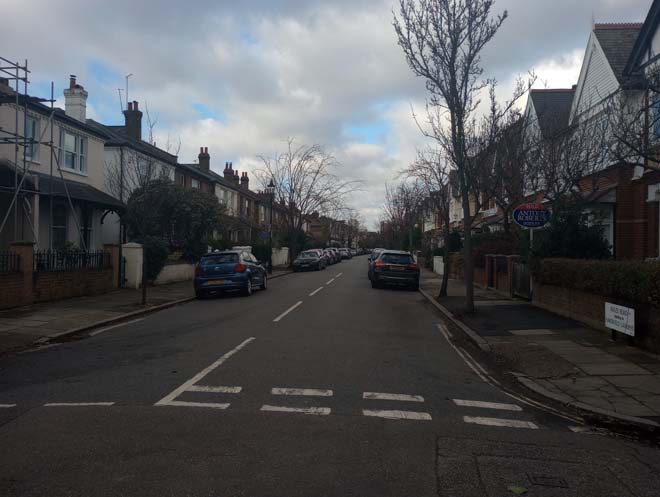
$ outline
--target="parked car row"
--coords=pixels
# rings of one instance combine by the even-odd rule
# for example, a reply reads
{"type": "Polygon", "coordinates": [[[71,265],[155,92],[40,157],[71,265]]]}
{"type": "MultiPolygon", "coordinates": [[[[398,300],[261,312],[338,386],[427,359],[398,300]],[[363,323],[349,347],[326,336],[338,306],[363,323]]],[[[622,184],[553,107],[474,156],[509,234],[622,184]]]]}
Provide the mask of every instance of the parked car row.
{"type": "Polygon", "coordinates": [[[293,262],[293,271],[314,270],[321,270],[330,265],[338,263],[345,259],[350,259],[358,252],[354,249],[329,247],[324,249],[311,249],[301,252],[297,258],[293,262]]]}
{"type": "Polygon", "coordinates": [[[414,256],[409,252],[376,248],[371,253],[368,259],[368,277],[371,282],[372,288],[379,288],[385,286],[404,286],[414,290],[419,290],[420,269],[414,256]]]}

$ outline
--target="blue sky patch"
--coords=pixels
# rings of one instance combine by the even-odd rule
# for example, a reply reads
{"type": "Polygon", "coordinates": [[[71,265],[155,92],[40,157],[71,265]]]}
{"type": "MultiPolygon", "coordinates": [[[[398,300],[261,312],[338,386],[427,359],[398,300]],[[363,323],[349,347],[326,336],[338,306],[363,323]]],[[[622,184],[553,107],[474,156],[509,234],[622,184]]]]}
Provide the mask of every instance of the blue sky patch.
{"type": "Polygon", "coordinates": [[[193,103],[192,106],[193,108],[198,114],[201,119],[212,119],[224,123],[226,122],[226,115],[221,111],[210,107],[202,103],[193,103]]]}

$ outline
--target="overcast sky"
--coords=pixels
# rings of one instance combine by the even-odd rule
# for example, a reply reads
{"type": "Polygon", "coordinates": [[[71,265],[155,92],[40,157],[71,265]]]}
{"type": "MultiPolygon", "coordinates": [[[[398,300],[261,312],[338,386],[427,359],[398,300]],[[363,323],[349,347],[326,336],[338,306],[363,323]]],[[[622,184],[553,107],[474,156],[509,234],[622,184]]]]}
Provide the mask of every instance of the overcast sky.
{"type": "MultiPolygon", "coordinates": [[[[225,161],[233,161],[235,169],[251,171],[258,164],[255,156],[283,150],[287,136],[305,143],[324,143],[341,161],[343,176],[364,181],[364,190],[354,196],[351,205],[359,210],[370,229],[375,226],[383,199],[384,185],[414,158],[415,148],[424,144],[411,118],[411,106],[419,107],[426,99],[423,82],[410,74],[391,25],[393,0],[246,0],[238,1],[102,0],[0,0],[4,20],[0,35],[1,56],[14,60],[28,59],[32,71],[30,93],[47,97],[52,79],[59,99],[71,73],[89,91],[88,116],[107,124],[122,124],[117,88],[124,88],[124,76],[130,73],[129,98],[149,107],[152,118],[157,118],[156,139],[159,146],[166,144],[167,136],[181,139],[180,162],[194,162],[200,146],[208,146],[213,170],[221,174],[225,161]]],[[[487,76],[497,78],[506,89],[517,75],[534,69],[539,78],[538,86],[568,87],[576,82],[592,22],[643,21],[652,0],[497,0],[495,11],[508,10],[509,17],[483,55],[487,76]]]]}

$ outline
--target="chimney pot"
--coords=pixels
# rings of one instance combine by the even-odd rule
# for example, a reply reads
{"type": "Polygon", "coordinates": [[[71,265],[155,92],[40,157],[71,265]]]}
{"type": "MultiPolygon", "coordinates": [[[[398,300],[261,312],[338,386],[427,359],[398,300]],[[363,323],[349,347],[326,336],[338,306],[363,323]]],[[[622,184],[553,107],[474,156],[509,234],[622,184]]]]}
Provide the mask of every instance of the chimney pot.
{"type": "Polygon", "coordinates": [[[208,154],[208,147],[204,147],[204,153],[207,154],[208,154]]]}
{"type": "Polygon", "coordinates": [[[133,106],[135,111],[139,110],[138,105],[138,101],[133,101],[133,106]]]}
{"type": "Polygon", "coordinates": [[[133,110],[133,107],[132,102],[128,102],[128,110],[131,111],[133,110]]]}
{"type": "Polygon", "coordinates": [[[72,75],[74,74],[70,75],[70,84],[69,88],[74,88],[76,84],[76,75],[72,75]]]}

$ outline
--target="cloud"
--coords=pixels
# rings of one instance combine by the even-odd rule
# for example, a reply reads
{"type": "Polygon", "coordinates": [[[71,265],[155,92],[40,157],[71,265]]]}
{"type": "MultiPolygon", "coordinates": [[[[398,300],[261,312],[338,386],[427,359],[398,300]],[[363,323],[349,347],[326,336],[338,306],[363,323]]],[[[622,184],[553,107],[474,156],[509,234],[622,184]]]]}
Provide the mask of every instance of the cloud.
{"type": "MultiPolygon", "coordinates": [[[[3,1],[3,14],[10,20],[0,34],[3,56],[17,60],[30,59],[34,92],[46,94],[53,79],[59,97],[71,73],[90,91],[89,111],[108,124],[122,123],[117,88],[125,89],[125,75],[131,73],[129,93],[157,122],[155,138],[160,147],[181,140],[180,160],[192,163],[201,145],[209,147],[213,168],[220,173],[226,160],[245,171],[258,167],[257,154],[272,154],[282,149],[288,136],[301,142],[325,144],[342,162],[341,175],[361,181],[364,189],[351,200],[371,227],[377,219],[386,181],[395,181],[398,172],[415,158],[415,148],[425,143],[411,118],[411,103],[420,110],[426,97],[423,81],[411,75],[391,27],[393,0],[251,0],[237,1],[117,0],[69,0],[54,7],[49,0],[3,1]],[[26,37],[26,28],[39,35],[26,37]]],[[[509,17],[483,54],[484,74],[500,79],[502,96],[512,87],[515,76],[533,68],[549,86],[568,86],[575,82],[593,16],[596,21],[643,21],[651,0],[556,0],[549,2],[522,0],[497,0],[495,11],[508,10],[509,17]]]]}

